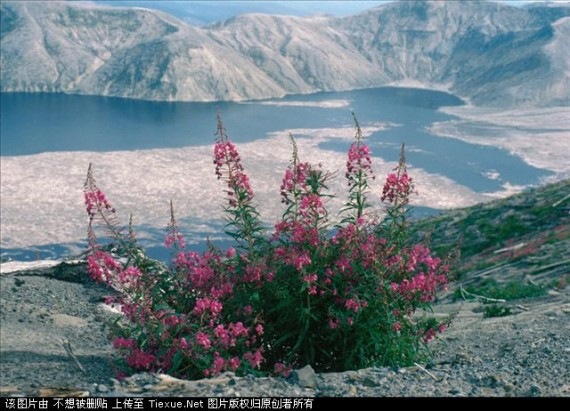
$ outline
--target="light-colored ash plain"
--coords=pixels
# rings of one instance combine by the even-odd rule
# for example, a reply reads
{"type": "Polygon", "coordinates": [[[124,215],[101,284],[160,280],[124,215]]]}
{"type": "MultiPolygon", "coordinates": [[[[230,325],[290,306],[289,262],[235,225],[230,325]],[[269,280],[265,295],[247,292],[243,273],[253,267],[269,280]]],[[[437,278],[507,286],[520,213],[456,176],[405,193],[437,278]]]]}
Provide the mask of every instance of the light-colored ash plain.
{"type": "MultiPolygon", "coordinates": [[[[2,246],[8,248],[19,248],[46,244],[80,242],[85,238],[87,218],[84,210],[82,189],[88,164],[92,162],[97,182],[118,211],[119,219],[126,224],[129,213],[133,214],[135,224],[159,228],[165,228],[169,219],[169,200],[173,199],[177,218],[192,221],[188,229],[215,234],[210,225],[221,221],[223,214],[223,184],[216,179],[214,173],[212,145],[174,149],[161,149],[96,153],[92,152],[59,152],[25,156],[3,157],[0,166],[2,174],[1,196],[2,246]]],[[[317,158],[323,169],[338,173],[330,185],[331,192],[338,196],[328,202],[333,217],[346,199],[347,188],[344,173],[346,154],[319,148],[319,144],[334,139],[345,140],[348,147],[354,135],[353,126],[338,128],[306,129],[285,130],[269,134],[265,139],[239,144],[238,148],[255,193],[255,201],[265,222],[270,225],[276,223],[283,210],[279,195],[279,189],[284,171],[290,162],[291,148],[288,136],[289,132],[296,136],[301,160],[313,162],[317,158]]],[[[416,205],[443,209],[466,206],[489,199],[493,196],[511,194],[509,189],[497,193],[479,194],[445,176],[429,173],[419,168],[409,167],[420,193],[414,201],[416,205]]],[[[372,182],[371,195],[378,207],[384,176],[396,166],[396,161],[385,161],[379,157],[373,157],[373,167],[378,178],[372,182]]],[[[389,126],[382,124],[370,124],[363,127],[363,134],[368,135],[389,126]]]]}

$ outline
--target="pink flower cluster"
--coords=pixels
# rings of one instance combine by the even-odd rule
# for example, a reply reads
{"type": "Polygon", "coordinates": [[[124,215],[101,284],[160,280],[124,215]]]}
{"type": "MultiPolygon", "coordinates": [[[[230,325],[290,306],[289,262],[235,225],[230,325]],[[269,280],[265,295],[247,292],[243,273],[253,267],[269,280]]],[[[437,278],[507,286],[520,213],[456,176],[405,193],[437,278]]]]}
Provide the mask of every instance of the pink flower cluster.
{"type": "Polygon", "coordinates": [[[135,369],[142,369],[151,370],[153,362],[155,361],[156,357],[155,355],[145,352],[137,348],[133,348],[130,354],[126,356],[126,361],[129,366],[135,369]]]}
{"type": "Polygon", "coordinates": [[[394,282],[391,283],[391,289],[404,297],[405,299],[410,300],[419,295],[421,302],[429,302],[434,300],[436,292],[441,288],[445,288],[447,283],[447,267],[441,265],[441,259],[432,257],[428,248],[418,244],[408,251],[404,249],[401,254],[390,260],[391,266],[397,270],[401,270],[403,264],[408,273],[418,272],[410,278],[403,278],[400,283],[394,282]]]}
{"type": "Polygon", "coordinates": [[[287,366],[281,362],[276,362],[274,365],[274,374],[279,375],[280,375],[286,378],[291,374],[292,370],[291,366],[287,366]]]}
{"type": "Polygon", "coordinates": [[[349,187],[359,183],[357,181],[370,177],[374,179],[371,160],[371,152],[369,146],[358,141],[352,144],[348,152],[348,158],[346,166],[347,167],[347,171],[345,175],[348,181],[349,187]]]}
{"type": "Polygon", "coordinates": [[[399,284],[395,283],[390,284],[392,291],[398,292],[407,299],[410,300],[416,295],[420,295],[421,301],[426,302],[434,301],[436,292],[440,286],[445,285],[447,281],[446,277],[443,275],[428,275],[421,273],[414,276],[411,280],[405,279],[399,284]]]}
{"type": "Polygon", "coordinates": [[[349,299],[345,301],[345,307],[347,310],[351,310],[356,314],[362,308],[366,308],[369,304],[365,301],[360,302],[353,299],[349,299]]]}
{"type": "Polygon", "coordinates": [[[166,248],[170,248],[176,243],[180,249],[184,249],[185,247],[185,243],[184,239],[182,235],[178,233],[174,234],[175,233],[170,233],[166,236],[165,240],[165,244],[166,248]]]}
{"type": "Polygon", "coordinates": [[[115,209],[113,208],[103,192],[100,189],[95,191],[85,191],[84,196],[86,208],[88,214],[91,218],[94,217],[97,211],[102,209],[106,209],[114,213],[115,209]]]}
{"type": "MultiPolygon", "coordinates": [[[[117,275],[122,272],[123,268],[121,264],[114,259],[109,253],[97,250],[91,255],[87,257],[87,271],[92,279],[98,282],[110,283],[111,280],[117,275]]],[[[126,278],[125,274],[122,278],[126,278]]]]}
{"type": "Polygon", "coordinates": [[[196,315],[201,315],[206,312],[209,312],[212,316],[216,316],[220,314],[223,308],[223,304],[217,300],[206,297],[207,298],[197,299],[195,305],[193,312],[196,315]]]}
{"type": "Polygon", "coordinates": [[[309,163],[301,163],[288,167],[285,172],[281,186],[281,190],[282,202],[288,204],[294,201],[295,197],[299,195],[299,193],[306,191],[308,178],[311,171],[311,167],[309,163]]]}
{"type": "Polygon", "coordinates": [[[396,203],[402,205],[407,204],[409,197],[413,190],[412,177],[411,179],[405,171],[401,175],[394,173],[388,174],[383,190],[381,198],[382,202],[387,200],[390,203],[396,203]]]}
{"type": "Polygon", "coordinates": [[[253,191],[250,185],[248,176],[244,171],[239,154],[237,150],[231,141],[217,142],[214,148],[214,163],[216,166],[216,174],[219,179],[224,179],[228,187],[227,194],[230,207],[236,207],[239,201],[244,201],[241,196],[245,196],[245,201],[251,200],[253,196],[253,191]]]}
{"type": "Polygon", "coordinates": [[[436,337],[437,333],[442,333],[446,331],[447,327],[445,324],[441,324],[436,328],[438,329],[430,328],[425,331],[425,332],[423,337],[425,342],[427,343],[431,341],[436,337]]]}
{"type": "Polygon", "coordinates": [[[263,360],[263,354],[261,349],[260,349],[253,352],[249,352],[244,354],[244,359],[248,361],[253,369],[258,369],[260,366],[263,360]]]}

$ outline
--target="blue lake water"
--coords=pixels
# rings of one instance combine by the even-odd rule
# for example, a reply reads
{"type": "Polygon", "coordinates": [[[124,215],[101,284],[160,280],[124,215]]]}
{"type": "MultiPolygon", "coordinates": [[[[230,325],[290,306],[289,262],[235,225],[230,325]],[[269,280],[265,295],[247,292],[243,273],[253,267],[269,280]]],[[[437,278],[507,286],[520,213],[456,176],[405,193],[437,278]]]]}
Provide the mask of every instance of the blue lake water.
{"type": "MultiPolygon", "coordinates": [[[[169,148],[213,144],[216,112],[221,112],[229,135],[236,143],[262,139],[270,132],[301,128],[336,128],[352,124],[351,110],[356,113],[362,126],[375,122],[394,123],[398,125],[371,135],[368,139],[374,154],[389,161],[397,161],[401,143],[406,142],[408,163],[432,173],[443,175],[477,192],[499,191],[504,183],[526,185],[538,183],[544,177],[551,175],[550,171],[533,167],[502,149],[473,144],[450,138],[443,138],[430,134],[428,127],[434,123],[454,118],[438,111],[438,107],[464,104],[454,95],[436,91],[400,88],[379,88],[344,92],[330,92],[307,95],[293,95],[271,101],[281,103],[294,102],[319,103],[335,100],[348,100],[347,107],[329,108],[302,105],[292,106],[263,105],[252,102],[245,104],[228,102],[212,103],[180,103],[154,102],[102,97],[53,94],[1,93],[0,147],[2,156],[14,156],[63,151],[106,151],[169,148]],[[489,172],[498,173],[499,178],[491,178],[489,172]]],[[[346,152],[347,142],[338,140],[322,143],[321,149],[346,152]]],[[[416,209],[418,215],[429,213],[427,209],[416,209]]],[[[307,159],[315,163],[319,159],[307,159]]]]}
{"type": "MultiPolygon", "coordinates": [[[[427,90],[396,88],[380,88],[354,91],[288,96],[278,101],[322,102],[332,100],[350,100],[350,107],[332,108],[229,103],[182,103],[154,102],[92,96],[53,94],[1,93],[1,156],[9,156],[58,151],[106,151],[180,147],[212,144],[216,112],[221,111],[230,137],[237,142],[251,141],[264,137],[268,132],[299,128],[341,127],[351,123],[350,111],[354,110],[363,126],[369,122],[389,122],[401,125],[372,135],[368,140],[375,155],[392,161],[397,159],[400,144],[404,142],[411,148],[407,156],[409,163],[433,173],[445,175],[477,192],[499,190],[504,182],[519,185],[533,184],[551,172],[532,167],[504,150],[492,147],[471,144],[458,140],[434,136],[425,129],[433,123],[454,118],[437,111],[438,107],[462,104],[461,100],[449,94],[427,90]],[[484,174],[492,170],[500,173],[501,181],[487,178],[484,174]]],[[[321,148],[346,151],[345,142],[327,142],[321,148]]]]}

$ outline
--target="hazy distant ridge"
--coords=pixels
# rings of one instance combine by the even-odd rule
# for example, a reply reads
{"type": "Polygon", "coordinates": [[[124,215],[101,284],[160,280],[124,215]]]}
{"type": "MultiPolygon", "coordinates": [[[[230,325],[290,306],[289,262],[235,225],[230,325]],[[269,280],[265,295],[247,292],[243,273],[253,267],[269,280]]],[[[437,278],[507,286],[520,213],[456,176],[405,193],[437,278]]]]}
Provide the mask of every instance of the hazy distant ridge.
{"type": "Polygon", "coordinates": [[[447,89],[478,104],[503,105],[521,104],[542,105],[570,105],[570,7],[541,7],[519,8],[485,2],[409,2],[393,3],[346,18],[318,17],[306,18],[252,14],[237,17],[210,27],[193,27],[165,13],[144,9],[99,7],[60,3],[2,2],[1,9],[1,91],[40,91],[103,95],[167,101],[204,101],[256,99],[327,90],[342,90],[389,85],[412,85],[447,89]]]}

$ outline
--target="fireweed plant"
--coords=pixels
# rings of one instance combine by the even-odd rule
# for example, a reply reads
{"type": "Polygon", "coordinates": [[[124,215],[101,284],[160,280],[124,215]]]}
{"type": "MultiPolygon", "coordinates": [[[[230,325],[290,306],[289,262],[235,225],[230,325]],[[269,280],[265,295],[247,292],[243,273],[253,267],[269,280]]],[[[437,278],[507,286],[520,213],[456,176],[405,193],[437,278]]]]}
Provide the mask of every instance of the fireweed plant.
{"type": "Polygon", "coordinates": [[[355,139],[349,149],[345,175],[349,190],[348,199],[341,212],[339,225],[332,225],[325,204],[328,197],[327,184],[333,175],[312,164],[301,161],[292,135],[293,156],[282,180],[281,197],[285,212],[270,234],[266,234],[253,202],[254,194],[237,150],[227,135],[219,114],[214,156],[215,173],[224,186],[225,200],[226,233],[235,240],[235,246],[225,250],[209,245],[209,250],[201,254],[188,250],[178,228],[172,203],[166,245],[173,251],[170,266],[148,258],[137,242],[130,223],[127,233],[120,229],[113,207],[97,185],[90,164],[84,192],[88,217],[88,273],[95,280],[112,286],[118,294],[107,302],[119,305],[124,315],[113,326],[113,346],[120,351],[120,365],[125,373],[143,370],[166,372],[179,377],[193,379],[217,375],[222,372],[287,375],[291,369],[309,364],[319,371],[339,371],[377,365],[407,365],[424,360],[430,355],[428,343],[447,328],[450,320],[440,321],[418,314],[417,309],[428,310],[438,291],[445,287],[451,272],[451,263],[432,256],[427,245],[408,243],[407,209],[414,185],[406,170],[403,146],[399,164],[386,178],[381,199],[386,207],[386,217],[378,218],[367,200],[370,181],[374,179],[370,152],[355,116],[355,139]],[[98,242],[94,232],[96,224],[104,226],[116,244],[114,253],[107,252],[98,242]]]}

